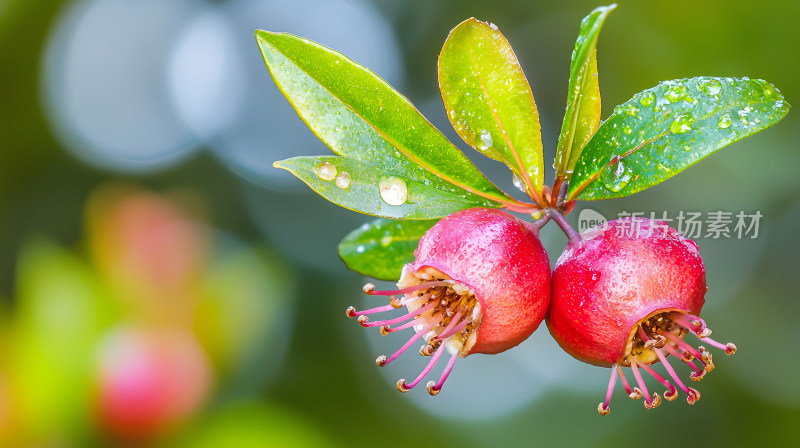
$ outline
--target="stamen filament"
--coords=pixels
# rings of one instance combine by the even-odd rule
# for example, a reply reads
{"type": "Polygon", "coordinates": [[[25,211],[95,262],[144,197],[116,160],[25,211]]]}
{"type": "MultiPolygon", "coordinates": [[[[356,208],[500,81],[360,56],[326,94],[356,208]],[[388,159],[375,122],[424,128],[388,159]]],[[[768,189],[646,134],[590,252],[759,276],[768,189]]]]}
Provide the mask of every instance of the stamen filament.
{"type": "Polygon", "coordinates": [[[441,376],[437,382],[430,381],[427,385],[427,390],[431,396],[437,395],[440,391],[451,372],[458,356],[458,351],[452,354],[441,376]]]}
{"type": "Polygon", "coordinates": [[[393,319],[387,320],[370,322],[368,321],[359,321],[363,327],[370,327],[390,325],[398,323],[413,318],[422,314],[428,311],[436,306],[438,302],[431,302],[414,311],[393,319]]]}
{"type": "Polygon", "coordinates": [[[606,399],[598,408],[598,412],[602,415],[608,415],[610,412],[609,404],[611,399],[616,382],[618,373],[615,364],[612,368],[612,372],[607,391],[606,399]]]}
{"type": "Polygon", "coordinates": [[[441,338],[441,335],[445,334],[451,330],[457,324],[460,319],[462,314],[459,310],[452,318],[451,320],[446,327],[445,327],[437,338],[441,338]]]}
{"type": "Polygon", "coordinates": [[[451,280],[443,280],[439,281],[424,282],[404,288],[396,290],[391,290],[377,291],[365,287],[364,292],[369,295],[383,295],[387,296],[394,295],[401,295],[411,293],[419,290],[428,289],[441,286],[451,286],[455,283],[451,280]]]}
{"type": "Polygon", "coordinates": [[[677,391],[676,387],[669,382],[648,365],[643,363],[641,366],[644,370],[664,386],[667,390],[664,395],[664,396],[669,402],[677,398],[677,391]]]}
{"type": "MultiPolygon", "coordinates": [[[[684,392],[687,393],[687,403],[691,405],[695,404],[700,398],[700,393],[696,390],[692,388],[686,387],[683,383],[678,377],[671,365],[669,364],[664,355],[660,350],[655,351],[659,357],[667,370],[673,379],[684,392]]],[[[701,376],[698,378],[702,378],[702,374],[701,376]]]]}
{"type": "MultiPolygon", "coordinates": [[[[461,331],[473,320],[466,316],[456,327],[451,329],[452,330],[442,332],[442,333],[434,338],[435,339],[443,340],[461,331]]],[[[452,325],[452,320],[451,323],[452,325]]]]}
{"type": "Polygon", "coordinates": [[[432,322],[421,330],[417,332],[399,349],[387,359],[380,364],[381,368],[382,367],[389,364],[398,357],[406,350],[417,340],[433,328],[439,322],[432,322]]]}
{"type": "Polygon", "coordinates": [[[444,344],[442,344],[435,352],[430,360],[426,366],[418,376],[410,383],[406,384],[404,379],[401,379],[398,383],[398,388],[401,392],[405,392],[416,386],[432,369],[436,364],[444,352],[444,344]],[[402,383],[403,389],[401,389],[401,381],[402,383]]]}
{"type": "Polygon", "coordinates": [[[687,343],[680,338],[669,332],[659,330],[659,334],[663,335],[677,344],[683,349],[692,354],[694,357],[702,359],[701,354],[687,343]]]}
{"type": "Polygon", "coordinates": [[[626,392],[631,399],[639,399],[642,395],[638,388],[635,388],[632,390],[624,374],[621,366],[617,363],[617,370],[620,378],[622,382],[624,388],[626,392]]]}
{"type": "Polygon", "coordinates": [[[736,346],[731,343],[723,344],[716,341],[710,338],[706,337],[699,337],[700,340],[719,349],[724,350],[728,355],[736,353],[736,346]]]}
{"type": "Polygon", "coordinates": [[[635,359],[631,358],[631,367],[635,378],[636,378],[638,385],[644,393],[645,403],[645,408],[652,409],[660,404],[660,397],[656,393],[651,397],[642,377],[635,359]]]}
{"type": "Polygon", "coordinates": [[[695,334],[703,331],[707,328],[705,323],[706,322],[699,318],[693,319],[688,319],[680,313],[670,313],[669,317],[671,320],[687,330],[695,334]],[[691,321],[694,319],[697,323],[691,321]]]}

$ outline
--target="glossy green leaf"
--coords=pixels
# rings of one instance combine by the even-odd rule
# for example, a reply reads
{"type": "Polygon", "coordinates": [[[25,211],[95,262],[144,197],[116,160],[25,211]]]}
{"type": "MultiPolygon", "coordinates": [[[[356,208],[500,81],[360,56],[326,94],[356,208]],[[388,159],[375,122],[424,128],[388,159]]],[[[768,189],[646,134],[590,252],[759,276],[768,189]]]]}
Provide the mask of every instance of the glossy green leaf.
{"type": "Polygon", "coordinates": [[[596,59],[596,46],[598,35],[607,16],[617,5],[606,6],[597,8],[582,20],[579,35],[572,53],[566,110],[558,143],[555,166],[557,175],[568,181],[583,148],[600,125],[601,106],[596,59]]]}
{"type": "Polygon", "coordinates": [[[418,112],[412,104],[377,75],[343,55],[311,41],[290,34],[256,31],[256,37],[266,64],[277,85],[307,125],[334,153],[369,162],[380,170],[393,172],[404,177],[440,190],[449,190],[456,186],[475,196],[495,201],[494,207],[504,202],[520,204],[489,181],[460,150],[454,146],[418,112]]]}
{"type": "Polygon", "coordinates": [[[614,113],[600,127],[585,147],[575,168],[567,199],[595,200],[627,196],[655,185],[673,176],[719,149],[769,127],[782,119],[790,108],[777,88],[765,81],[746,78],[726,78],[698,77],[689,79],[667,81],[637,94],[630,100],[615,108],[614,113]]]}
{"type": "Polygon", "coordinates": [[[541,134],[538,113],[530,87],[515,55],[508,42],[496,26],[472,18],[463,22],[451,31],[439,56],[438,67],[439,86],[448,117],[455,129],[465,142],[486,156],[504,163],[522,180],[528,191],[540,192],[543,184],[543,166],[541,134]]]}
{"type": "Polygon", "coordinates": [[[400,277],[402,267],[414,260],[414,252],[418,245],[419,239],[439,220],[407,220],[377,219],[360,227],[346,236],[339,245],[339,255],[350,269],[364,275],[383,280],[390,280],[397,281],[400,277]]]}
{"type": "Polygon", "coordinates": [[[390,171],[385,171],[376,165],[369,162],[349,157],[329,156],[311,156],[290,158],[276,163],[276,167],[290,171],[326,199],[348,209],[376,216],[403,219],[430,219],[442,217],[463,209],[490,205],[489,201],[474,202],[474,197],[459,189],[452,187],[450,192],[440,190],[412,180],[390,171]]]}

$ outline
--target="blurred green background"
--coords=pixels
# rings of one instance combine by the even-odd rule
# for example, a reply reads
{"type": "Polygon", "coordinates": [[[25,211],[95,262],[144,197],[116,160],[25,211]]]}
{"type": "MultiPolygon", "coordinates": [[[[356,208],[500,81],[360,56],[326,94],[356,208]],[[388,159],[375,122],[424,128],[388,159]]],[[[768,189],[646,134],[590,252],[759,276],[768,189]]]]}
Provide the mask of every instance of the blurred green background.
{"type": "MultiPolygon", "coordinates": [[[[776,446],[793,444],[800,415],[800,359],[794,347],[800,339],[800,279],[798,114],[794,111],[774,128],[732,146],[662,185],[629,198],[577,206],[589,207],[611,219],[621,212],[762,212],[758,238],[699,238],[710,287],[703,315],[718,339],[738,344],[735,357],[717,357],[717,370],[698,386],[703,398],[694,407],[677,400],[650,411],[616,393],[610,417],[597,416],[609,372],[574,361],[556,347],[544,327],[518,348],[496,356],[479,355],[460,361],[442,394],[432,399],[422,389],[399,395],[393,382],[416,371],[422,361],[413,356],[380,370],[374,364],[375,355],[392,351],[400,342],[363,329],[343,315],[346,306],[368,304],[359,287],[366,280],[347,270],[335,254],[339,239],[369,218],[329,205],[271,162],[294,155],[327,154],[327,149],[305,128],[270,80],[252,35],[255,28],[296,33],[341,51],[385,77],[457,144],[464,146],[447,123],[436,86],[436,56],[450,28],[471,15],[497,24],[510,40],[532,85],[541,117],[547,166],[552,159],[564,106],[570,54],[581,18],[600,3],[588,1],[367,0],[0,0],[0,391],[0,447],[141,446],[224,447],[460,445],[616,446],[627,441],[651,445],[776,446]]],[[[800,66],[794,48],[800,40],[800,2],[688,1],[651,2],[622,0],[601,34],[597,50],[604,115],[633,94],[662,80],[703,75],[760,77],[774,83],[792,104],[798,105],[800,66]]],[[[511,192],[511,177],[503,166],[467,152],[492,179],[511,192]]],[[[555,226],[545,227],[542,237],[554,261],[566,241],[555,226]]]]}

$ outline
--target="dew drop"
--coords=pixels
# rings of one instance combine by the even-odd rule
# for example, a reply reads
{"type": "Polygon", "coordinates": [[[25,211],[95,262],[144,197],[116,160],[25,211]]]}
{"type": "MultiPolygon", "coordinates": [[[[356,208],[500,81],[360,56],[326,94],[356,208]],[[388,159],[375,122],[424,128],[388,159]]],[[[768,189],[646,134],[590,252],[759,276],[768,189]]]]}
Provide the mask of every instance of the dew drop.
{"type": "Polygon", "coordinates": [[[682,100],[686,95],[686,87],[682,84],[676,84],[671,86],[665,91],[664,96],[671,102],[676,102],[682,100]]]}
{"type": "Polygon", "coordinates": [[[639,109],[635,104],[631,103],[628,103],[623,106],[623,108],[626,114],[632,117],[636,117],[638,115],[639,109]]]}
{"type": "Polygon", "coordinates": [[[613,192],[617,192],[623,189],[628,183],[631,176],[622,160],[619,160],[616,164],[608,165],[605,167],[603,182],[608,189],[613,192]]]}
{"type": "Polygon", "coordinates": [[[497,31],[498,29],[497,25],[493,23],[490,22],[489,25],[489,27],[493,30],[497,31]]]}
{"type": "Polygon", "coordinates": [[[717,95],[721,92],[722,86],[718,80],[714,79],[702,80],[699,85],[699,89],[703,92],[710,95],[717,95]]]}
{"type": "Polygon", "coordinates": [[[650,106],[655,101],[656,97],[655,93],[651,91],[646,93],[641,97],[639,101],[641,105],[646,106],[650,106]]]}
{"type": "Polygon", "coordinates": [[[526,192],[525,185],[523,181],[516,173],[512,173],[512,182],[514,186],[518,189],[523,192],[526,192]]]}
{"type": "Polygon", "coordinates": [[[336,186],[342,189],[345,189],[349,187],[351,182],[351,176],[348,172],[344,171],[337,176],[335,182],[336,186]]]}
{"type": "Polygon", "coordinates": [[[633,130],[630,126],[626,125],[623,127],[623,131],[626,135],[630,135],[633,131],[633,130]]]}
{"type": "Polygon", "coordinates": [[[723,114],[719,119],[718,123],[718,127],[721,129],[725,129],[729,128],[732,124],[732,120],[730,114],[723,114]]]}
{"type": "Polygon", "coordinates": [[[404,204],[407,200],[408,192],[406,183],[403,179],[392,177],[381,181],[379,185],[380,195],[384,202],[390,205],[397,206],[404,204]]]}
{"type": "Polygon", "coordinates": [[[321,179],[327,181],[333,180],[336,176],[337,172],[337,168],[329,162],[325,162],[317,165],[314,169],[315,174],[321,179]]]}
{"type": "Polygon", "coordinates": [[[380,242],[383,247],[386,247],[390,245],[393,240],[392,236],[388,235],[386,235],[381,238],[380,242]]]}
{"type": "Polygon", "coordinates": [[[493,145],[493,140],[491,134],[486,130],[482,130],[479,135],[479,139],[477,143],[478,149],[483,150],[490,149],[493,145]]]}
{"type": "Polygon", "coordinates": [[[362,245],[360,245],[356,247],[356,252],[360,254],[364,252],[365,251],[365,247],[362,245]]]}
{"type": "Polygon", "coordinates": [[[746,125],[750,125],[750,121],[746,110],[740,110],[736,113],[739,115],[739,120],[742,124],[746,125]]]}
{"type": "Polygon", "coordinates": [[[670,131],[675,134],[682,134],[687,132],[691,130],[694,122],[694,117],[690,114],[679,114],[675,119],[670,126],[670,131]]]}

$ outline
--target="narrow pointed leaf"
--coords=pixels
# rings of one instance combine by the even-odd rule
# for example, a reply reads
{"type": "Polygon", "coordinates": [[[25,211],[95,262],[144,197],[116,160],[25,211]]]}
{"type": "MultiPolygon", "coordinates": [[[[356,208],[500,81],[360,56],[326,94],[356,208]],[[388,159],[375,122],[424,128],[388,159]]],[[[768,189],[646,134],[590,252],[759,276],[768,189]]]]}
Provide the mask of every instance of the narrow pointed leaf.
{"type": "Polygon", "coordinates": [[[491,201],[475,202],[473,197],[454,187],[451,192],[440,190],[415,181],[396,173],[384,170],[372,163],[349,157],[331,156],[292,157],[275,163],[275,167],[289,171],[326,199],[345,208],[370,215],[401,219],[428,219],[439,218],[457,211],[474,207],[486,207],[491,205],[491,201]]]}
{"type": "Polygon", "coordinates": [[[572,54],[566,110],[558,143],[555,166],[557,175],[568,181],[575,164],[583,148],[600,125],[601,104],[596,59],[596,45],[599,33],[607,16],[617,5],[597,8],[582,20],[579,35],[572,54]]]}
{"type": "Polygon", "coordinates": [[[317,136],[337,154],[368,161],[379,169],[390,170],[413,181],[423,183],[437,189],[448,190],[454,186],[466,190],[469,194],[494,201],[496,206],[505,201],[519,203],[494,186],[471,162],[463,153],[454,146],[420,114],[410,102],[374,73],[339,53],[308,40],[290,34],[256,31],[256,38],[267,66],[277,85],[302,119],[317,136]]]}
{"type": "Polygon", "coordinates": [[[439,220],[397,220],[380,218],[364,225],[348,234],[339,245],[339,255],[350,269],[364,275],[383,280],[390,280],[397,281],[400,277],[402,267],[414,260],[414,252],[418,245],[419,239],[439,220]]]}
{"type": "Polygon", "coordinates": [[[528,190],[541,191],[543,180],[543,163],[541,135],[538,114],[530,86],[509,43],[495,26],[471,18],[463,22],[451,31],[439,56],[438,68],[439,84],[445,108],[452,125],[465,142],[488,157],[505,163],[525,184],[528,190]]]}
{"type": "Polygon", "coordinates": [[[698,77],[689,79],[667,81],[637,94],[630,100],[615,108],[614,113],[600,127],[585,147],[575,168],[567,199],[593,200],[628,196],[657,184],[673,176],[719,149],[774,125],[785,116],[789,108],[782,95],[772,84],[759,79],[698,77]]]}

